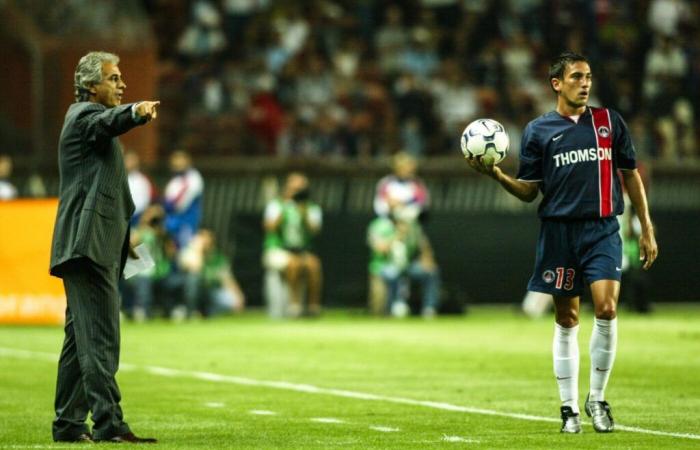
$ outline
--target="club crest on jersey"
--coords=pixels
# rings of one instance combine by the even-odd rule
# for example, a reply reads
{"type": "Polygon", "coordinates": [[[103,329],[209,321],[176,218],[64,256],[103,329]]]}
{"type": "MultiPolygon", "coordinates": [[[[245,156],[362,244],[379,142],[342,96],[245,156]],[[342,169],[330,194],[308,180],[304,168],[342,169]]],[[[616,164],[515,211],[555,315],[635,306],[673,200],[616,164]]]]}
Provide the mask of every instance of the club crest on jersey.
{"type": "Polygon", "coordinates": [[[601,137],[606,138],[609,136],[610,136],[610,129],[606,126],[602,125],[597,128],[597,132],[601,137]]]}
{"type": "Polygon", "coordinates": [[[549,284],[551,284],[555,279],[555,273],[551,270],[547,270],[543,272],[542,277],[543,281],[544,281],[549,284]]]}

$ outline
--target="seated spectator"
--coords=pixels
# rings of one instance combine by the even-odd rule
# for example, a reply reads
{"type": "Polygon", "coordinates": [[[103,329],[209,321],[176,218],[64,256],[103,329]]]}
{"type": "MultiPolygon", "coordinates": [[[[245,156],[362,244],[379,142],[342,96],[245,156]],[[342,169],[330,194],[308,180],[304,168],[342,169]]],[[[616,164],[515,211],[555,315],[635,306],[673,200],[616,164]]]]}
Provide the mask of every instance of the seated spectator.
{"type": "Polygon", "coordinates": [[[124,163],[127,171],[128,183],[131,195],[135,208],[131,221],[131,226],[138,226],[140,218],[146,209],[151,203],[155,196],[154,186],[149,179],[140,169],[140,162],[138,153],[130,150],[124,153],[124,163]]]}
{"type": "Polygon", "coordinates": [[[178,306],[181,302],[182,277],[174,271],[174,260],[176,253],[175,244],[167,234],[164,227],[164,220],[165,214],[162,206],[155,204],[146,208],[140,218],[139,224],[131,232],[131,242],[132,246],[144,244],[155,262],[154,267],[139,273],[124,282],[125,291],[123,308],[128,317],[139,323],[154,316],[154,309],[157,302],[161,306],[165,315],[171,317],[177,316],[178,306]]]}
{"type": "Polygon", "coordinates": [[[5,200],[11,200],[17,197],[17,190],[13,184],[9,181],[12,171],[12,160],[9,155],[0,155],[0,201],[5,200]]]}
{"type": "MultiPolygon", "coordinates": [[[[378,217],[370,224],[368,234],[368,243],[372,252],[372,259],[370,265],[370,277],[379,277],[385,282],[386,298],[388,302],[388,312],[397,317],[405,317],[410,310],[407,302],[407,296],[403,291],[407,281],[417,281],[421,284],[423,297],[422,302],[422,316],[430,319],[436,315],[439,300],[440,284],[439,271],[433,255],[432,249],[420,225],[415,219],[411,210],[401,206],[394,206],[389,217],[378,217]]],[[[379,298],[371,298],[371,307],[373,311],[381,311],[383,300],[379,298]]]]}
{"type": "Polygon", "coordinates": [[[197,231],[201,220],[202,212],[202,200],[204,185],[203,179],[199,171],[193,167],[189,154],[183,150],[176,150],[170,157],[170,168],[173,174],[165,189],[164,198],[166,215],[165,228],[173,238],[180,249],[184,247],[197,231]]]}
{"type": "Polygon", "coordinates": [[[377,185],[374,203],[374,209],[377,216],[388,217],[391,210],[390,200],[396,202],[398,206],[403,207],[403,214],[412,214],[414,218],[426,213],[429,203],[429,192],[422,180],[416,175],[417,167],[417,160],[404,151],[394,155],[393,164],[393,173],[382,178],[377,185]]]}
{"type": "Polygon", "coordinates": [[[226,38],[221,26],[221,14],[214,4],[207,0],[198,0],[192,3],[192,20],[180,37],[177,46],[179,53],[185,58],[189,60],[201,59],[218,54],[224,51],[227,45],[226,38]]]}
{"type": "MultiPolygon", "coordinates": [[[[310,315],[319,315],[321,306],[322,265],[319,257],[313,252],[312,243],[314,237],[320,232],[322,224],[322,212],[320,207],[310,200],[309,183],[307,177],[300,173],[292,173],[287,177],[282,197],[274,200],[267,205],[264,215],[265,236],[263,263],[266,269],[280,272],[289,287],[289,302],[286,313],[290,316],[297,317],[303,313],[302,298],[305,287],[309,298],[306,311],[310,315]]],[[[268,302],[279,302],[279,299],[268,298],[268,302]]]]}
{"type": "Polygon", "coordinates": [[[184,296],[188,311],[188,316],[200,314],[205,317],[242,311],[245,304],[245,297],[234,275],[229,258],[217,247],[214,233],[207,229],[201,229],[181,252],[179,259],[179,263],[185,277],[184,296]]]}

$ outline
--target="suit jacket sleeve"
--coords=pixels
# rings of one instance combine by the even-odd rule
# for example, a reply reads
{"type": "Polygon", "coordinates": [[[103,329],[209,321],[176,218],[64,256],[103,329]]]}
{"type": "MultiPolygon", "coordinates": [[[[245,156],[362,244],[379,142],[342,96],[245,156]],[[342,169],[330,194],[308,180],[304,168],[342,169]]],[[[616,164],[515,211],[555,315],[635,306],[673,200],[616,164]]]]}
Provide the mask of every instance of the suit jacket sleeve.
{"type": "Polygon", "coordinates": [[[127,104],[108,109],[103,105],[94,103],[84,108],[77,120],[82,128],[83,137],[88,145],[98,149],[103,147],[99,145],[95,145],[111,139],[125,133],[136,126],[144,123],[145,119],[142,120],[134,119],[132,108],[133,104],[127,104]]]}

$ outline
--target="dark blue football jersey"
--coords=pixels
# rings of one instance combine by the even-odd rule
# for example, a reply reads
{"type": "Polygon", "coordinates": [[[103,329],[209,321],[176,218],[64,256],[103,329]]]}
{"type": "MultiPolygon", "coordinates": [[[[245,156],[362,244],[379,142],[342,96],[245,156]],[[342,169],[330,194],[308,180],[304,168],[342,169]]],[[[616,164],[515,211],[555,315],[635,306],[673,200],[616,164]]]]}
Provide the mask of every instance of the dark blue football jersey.
{"type": "Polygon", "coordinates": [[[524,130],[520,153],[520,165],[517,178],[524,181],[538,181],[543,197],[538,209],[538,216],[543,219],[587,219],[612,216],[622,214],[624,207],[621,187],[617,169],[631,170],[636,168],[635,151],[627,126],[618,113],[612,110],[588,107],[577,122],[554,111],[545,114],[531,121],[524,130]]]}

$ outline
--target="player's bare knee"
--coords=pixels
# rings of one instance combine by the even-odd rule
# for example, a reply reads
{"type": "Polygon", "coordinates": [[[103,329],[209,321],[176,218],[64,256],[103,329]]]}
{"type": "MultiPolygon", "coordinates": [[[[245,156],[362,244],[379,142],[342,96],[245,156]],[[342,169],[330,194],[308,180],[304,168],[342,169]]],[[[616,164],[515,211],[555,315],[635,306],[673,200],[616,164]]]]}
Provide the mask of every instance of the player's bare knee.
{"type": "Polygon", "coordinates": [[[578,325],[578,319],[575,317],[565,317],[563,318],[557,318],[556,321],[557,324],[564,328],[572,328],[578,325]]]}
{"type": "Polygon", "coordinates": [[[579,322],[578,311],[574,309],[570,309],[563,311],[557,311],[555,319],[556,323],[565,328],[571,328],[577,326],[579,322]]]}
{"type": "Polygon", "coordinates": [[[595,317],[598,319],[607,320],[611,320],[616,318],[616,307],[615,303],[611,302],[610,303],[606,303],[595,308],[595,317]]]}

